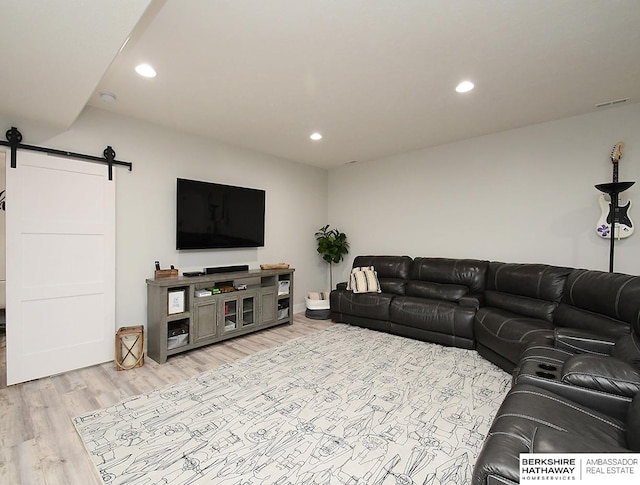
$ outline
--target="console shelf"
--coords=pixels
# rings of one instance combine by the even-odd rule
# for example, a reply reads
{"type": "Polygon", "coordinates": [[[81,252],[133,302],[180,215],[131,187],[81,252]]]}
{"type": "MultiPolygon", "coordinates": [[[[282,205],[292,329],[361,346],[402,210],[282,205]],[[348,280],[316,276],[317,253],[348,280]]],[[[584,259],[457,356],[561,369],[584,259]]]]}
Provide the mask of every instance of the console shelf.
{"type": "Polygon", "coordinates": [[[290,310],[293,296],[293,268],[283,269],[255,270],[197,276],[156,279],[147,279],[147,333],[148,337],[147,356],[159,363],[165,363],[168,356],[273,326],[291,322],[290,310]],[[247,289],[196,297],[196,291],[215,287],[230,286],[235,287],[245,284],[247,289]]]}

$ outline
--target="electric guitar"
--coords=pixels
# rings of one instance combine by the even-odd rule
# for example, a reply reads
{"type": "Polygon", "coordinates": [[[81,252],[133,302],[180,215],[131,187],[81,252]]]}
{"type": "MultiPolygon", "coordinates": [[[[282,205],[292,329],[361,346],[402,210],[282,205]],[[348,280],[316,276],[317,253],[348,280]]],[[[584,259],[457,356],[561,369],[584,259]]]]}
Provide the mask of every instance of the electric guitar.
{"type": "MultiPolygon", "coordinates": [[[[618,239],[629,237],[634,231],[634,227],[629,215],[631,204],[630,199],[624,206],[618,202],[617,208],[612,208],[611,198],[609,195],[601,194],[599,199],[599,203],[601,208],[601,217],[599,218],[596,230],[597,234],[603,238],[611,238],[611,226],[612,220],[615,220],[615,233],[614,237],[618,239]]],[[[618,161],[623,157],[622,150],[624,143],[619,141],[613,148],[610,158],[613,165],[613,182],[618,183],[618,161]]]]}

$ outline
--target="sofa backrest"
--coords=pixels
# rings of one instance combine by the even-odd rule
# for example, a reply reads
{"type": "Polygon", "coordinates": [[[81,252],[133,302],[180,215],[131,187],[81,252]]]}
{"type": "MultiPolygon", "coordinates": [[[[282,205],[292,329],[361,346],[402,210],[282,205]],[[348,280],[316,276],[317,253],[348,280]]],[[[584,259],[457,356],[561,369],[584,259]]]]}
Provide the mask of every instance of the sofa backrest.
{"type": "Polygon", "coordinates": [[[541,264],[527,264],[490,262],[488,269],[485,296],[485,305],[498,308],[528,317],[542,319],[551,323],[554,311],[562,298],[565,282],[572,268],[558,267],[541,264]]]}
{"type": "Polygon", "coordinates": [[[488,261],[465,259],[433,258],[415,258],[410,272],[406,290],[407,296],[412,296],[451,301],[455,302],[470,294],[478,296],[484,291],[488,261]]]}
{"type": "Polygon", "coordinates": [[[636,332],[640,334],[640,277],[617,273],[613,273],[582,269],[574,269],[568,277],[562,300],[554,315],[554,323],[558,326],[578,328],[600,332],[613,336],[628,334],[632,325],[636,332]]]}
{"type": "Polygon", "coordinates": [[[413,259],[408,256],[357,256],[354,260],[353,267],[364,267],[373,266],[377,274],[382,292],[404,295],[406,283],[408,279],[413,259]]]}

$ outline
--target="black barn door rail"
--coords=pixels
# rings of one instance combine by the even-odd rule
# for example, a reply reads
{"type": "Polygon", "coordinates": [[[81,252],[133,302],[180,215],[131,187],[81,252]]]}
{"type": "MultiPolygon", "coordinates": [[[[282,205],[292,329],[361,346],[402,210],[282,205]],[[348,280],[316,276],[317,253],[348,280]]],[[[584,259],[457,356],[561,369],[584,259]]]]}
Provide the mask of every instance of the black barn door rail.
{"type": "Polygon", "coordinates": [[[22,144],[22,135],[16,127],[13,127],[5,133],[6,141],[0,141],[0,145],[11,147],[11,168],[16,168],[16,153],[18,149],[22,149],[44,153],[74,159],[106,164],[108,165],[108,179],[112,181],[112,170],[114,165],[128,167],[129,171],[132,171],[132,162],[119,161],[115,159],[116,154],[111,146],[107,146],[103,152],[103,158],[95,156],[48,148],[22,144]]]}

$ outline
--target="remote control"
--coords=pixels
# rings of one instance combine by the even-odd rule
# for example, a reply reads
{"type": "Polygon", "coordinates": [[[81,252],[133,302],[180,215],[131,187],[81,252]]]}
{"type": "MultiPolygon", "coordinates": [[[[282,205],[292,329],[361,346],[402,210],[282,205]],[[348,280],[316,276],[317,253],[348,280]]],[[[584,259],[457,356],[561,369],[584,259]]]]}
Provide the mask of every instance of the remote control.
{"type": "Polygon", "coordinates": [[[187,277],[192,277],[204,275],[204,273],[200,271],[195,271],[191,272],[183,272],[183,275],[187,277]]]}

